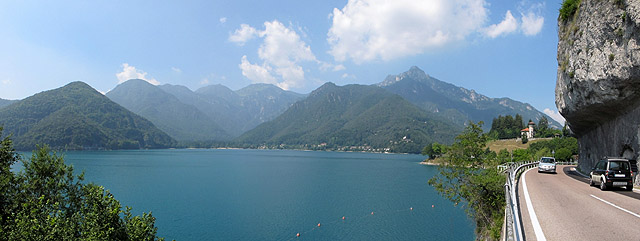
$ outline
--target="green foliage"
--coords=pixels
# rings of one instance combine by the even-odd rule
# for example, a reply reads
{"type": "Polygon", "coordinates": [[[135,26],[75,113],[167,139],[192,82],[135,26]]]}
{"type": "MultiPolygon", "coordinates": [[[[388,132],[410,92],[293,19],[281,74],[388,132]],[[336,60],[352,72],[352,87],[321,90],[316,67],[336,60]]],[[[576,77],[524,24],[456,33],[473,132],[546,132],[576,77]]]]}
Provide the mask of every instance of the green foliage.
{"type": "Polygon", "coordinates": [[[545,117],[547,116],[542,116],[539,120],[538,124],[537,125],[535,129],[534,127],[535,134],[534,132],[535,137],[539,138],[543,138],[552,137],[556,135],[561,135],[562,132],[559,130],[553,129],[549,127],[549,120],[545,117]]]}
{"type": "Polygon", "coordinates": [[[512,151],[513,162],[528,161],[533,160],[533,158],[529,149],[517,149],[512,151]]]}
{"type": "Polygon", "coordinates": [[[541,149],[536,150],[538,151],[532,152],[530,151],[533,155],[531,160],[538,160],[542,157],[549,157],[553,155],[551,152],[551,150],[546,147],[545,147],[541,149]]]}
{"type": "Polygon", "coordinates": [[[615,55],[613,53],[609,55],[608,59],[609,61],[613,61],[615,59],[615,55]]]}
{"type": "Polygon", "coordinates": [[[581,0],[564,0],[562,4],[562,6],[559,11],[560,13],[560,19],[565,22],[574,16],[581,2],[581,0]]]}
{"type": "Polygon", "coordinates": [[[577,139],[573,137],[563,137],[561,138],[554,138],[550,140],[546,140],[533,143],[529,146],[529,150],[534,153],[538,152],[540,150],[545,148],[549,150],[555,151],[557,155],[558,149],[565,148],[570,151],[571,155],[575,155],[578,154],[578,146],[577,139]]]}
{"type": "Polygon", "coordinates": [[[435,142],[430,145],[425,146],[422,152],[422,155],[427,155],[430,160],[434,159],[441,156],[443,154],[447,152],[447,146],[435,142]]]}
{"type": "Polygon", "coordinates": [[[499,164],[503,164],[508,162],[512,162],[511,157],[511,153],[506,149],[501,149],[497,154],[496,159],[498,163],[499,164]]]}
{"type": "Polygon", "coordinates": [[[567,162],[571,160],[572,152],[568,148],[562,147],[555,152],[555,156],[556,160],[563,162],[567,162]]]}
{"type": "Polygon", "coordinates": [[[505,176],[496,169],[497,162],[495,153],[488,151],[486,144],[489,138],[482,130],[482,122],[475,124],[471,122],[457,138],[443,157],[445,164],[439,167],[440,174],[433,177],[429,182],[443,196],[456,204],[465,203],[467,213],[474,218],[476,225],[476,232],[479,239],[499,239],[503,220],[505,200],[504,191],[505,176]]]}
{"type": "Polygon", "coordinates": [[[43,92],[37,94],[0,109],[0,125],[3,125],[7,134],[12,134],[16,150],[32,150],[37,143],[46,144],[55,149],[79,149],[164,148],[173,146],[175,142],[172,138],[158,129],[150,122],[134,114],[115,103],[86,84],[81,82],[74,82],[60,88],[43,92]]]}
{"type": "Polygon", "coordinates": [[[74,176],[72,166],[65,165],[63,157],[51,152],[46,146],[35,150],[31,158],[23,161],[24,170],[16,174],[9,170],[10,165],[20,159],[13,148],[10,140],[6,138],[1,142],[0,153],[0,162],[1,166],[0,175],[0,227],[1,239],[14,240],[163,240],[156,237],[157,229],[154,225],[155,219],[150,213],[139,216],[132,216],[130,207],[123,211],[119,202],[107,191],[101,186],[82,183],[84,175],[74,176]]]}
{"type": "Polygon", "coordinates": [[[523,134],[521,140],[522,144],[524,144],[528,143],[528,136],[525,134],[523,134]]]}
{"type": "Polygon", "coordinates": [[[515,118],[509,115],[505,116],[499,116],[493,119],[492,125],[489,134],[491,137],[499,139],[510,139],[519,137],[521,133],[520,132],[524,126],[522,116],[516,113],[515,118]]]}

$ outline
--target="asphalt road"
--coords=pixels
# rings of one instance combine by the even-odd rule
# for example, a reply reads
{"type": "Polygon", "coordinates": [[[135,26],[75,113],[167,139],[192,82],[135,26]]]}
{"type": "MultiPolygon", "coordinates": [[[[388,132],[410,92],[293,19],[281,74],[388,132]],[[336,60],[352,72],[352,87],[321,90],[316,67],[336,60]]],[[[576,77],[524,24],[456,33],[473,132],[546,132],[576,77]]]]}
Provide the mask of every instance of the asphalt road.
{"type": "Polygon", "coordinates": [[[519,184],[519,202],[525,238],[527,240],[566,240],[640,240],[640,194],[640,190],[628,191],[622,188],[605,191],[589,186],[587,178],[578,175],[573,166],[557,166],[557,174],[538,173],[536,168],[531,169],[521,176],[519,184]],[[524,192],[524,183],[526,183],[530,201],[528,202],[524,192]],[[538,229],[532,220],[534,212],[539,224],[538,229]]]}

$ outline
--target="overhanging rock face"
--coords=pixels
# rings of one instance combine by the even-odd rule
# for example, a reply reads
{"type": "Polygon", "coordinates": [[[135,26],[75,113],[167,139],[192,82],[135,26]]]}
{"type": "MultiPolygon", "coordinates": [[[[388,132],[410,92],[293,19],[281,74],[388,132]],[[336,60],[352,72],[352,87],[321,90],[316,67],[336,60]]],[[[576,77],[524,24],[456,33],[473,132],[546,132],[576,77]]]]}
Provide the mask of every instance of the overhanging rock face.
{"type": "Polygon", "coordinates": [[[579,155],[580,167],[583,171],[588,171],[602,156],[621,156],[634,160],[638,159],[640,150],[640,0],[608,0],[582,0],[576,12],[566,20],[559,17],[558,23],[559,35],[558,52],[558,74],[556,88],[556,104],[560,112],[566,119],[573,132],[578,136],[580,151],[579,155]]]}

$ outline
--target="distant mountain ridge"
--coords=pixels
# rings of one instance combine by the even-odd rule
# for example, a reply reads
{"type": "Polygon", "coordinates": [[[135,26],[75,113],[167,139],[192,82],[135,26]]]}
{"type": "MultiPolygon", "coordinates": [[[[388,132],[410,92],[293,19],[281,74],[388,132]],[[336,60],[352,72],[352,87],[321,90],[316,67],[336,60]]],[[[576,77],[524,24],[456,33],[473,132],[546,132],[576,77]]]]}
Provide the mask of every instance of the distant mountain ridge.
{"type": "Polygon", "coordinates": [[[154,86],[142,80],[127,80],[105,95],[132,111],[150,120],[160,128],[175,138],[182,141],[220,141],[229,140],[253,128],[259,124],[277,117],[296,101],[304,97],[304,95],[289,91],[285,91],[273,85],[267,84],[253,84],[237,91],[232,90],[222,85],[212,85],[203,87],[194,91],[184,86],[167,84],[159,86],[154,86]]]}
{"type": "Polygon", "coordinates": [[[195,107],[182,102],[177,98],[158,87],[140,79],[131,79],[121,84],[106,94],[107,97],[131,111],[144,117],[151,121],[160,129],[164,131],[176,140],[183,141],[224,140],[229,139],[230,135],[219,126],[210,118],[195,107]]]}
{"type": "Polygon", "coordinates": [[[88,85],[82,82],[72,82],[62,87],[39,93],[1,109],[0,110],[0,125],[4,127],[4,135],[12,135],[16,149],[23,150],[33,150],[36,144],[46,144],[55,149],[129,149],[152,148],[167,148],[175,145],[175,141],[165,133],[158,129],[149,121],[127,110],[109,99],[88,85]]]}
{"type": "Polygon", "coordinates": [[[439,119],[421,110],[401,97],[376,86],[355,85],[337,86],[332,83],[326,83],[311,93],[307,98],[296,103],[281,115],[272,121],[266,122],[251,130],[236,139],[238,143],[268,146],[278,146],[285,145],[296,146],[307,149],[321,149],[325,148],[348,150],[365,150],[418,153],[426,145],[435,141],[442,143],[451,143],[454,137],[462,128],[439,119]]]}
{"type": "Polygon", "coordinates": [[[0,109],[13,103],[17,101],[15,100],[8,100],[0,98],[0,109]]]}
{"type": "Polygon", "coordinates": [[[522,115],[525,121],[530,119],[537,123],[542,116],[546,116],[551,127],[561,129],[562,125],[545,114],[539,111],[529,104],[524,103],[507,98],[491,98],[471,90],[441,81],[428,75],[419,68],[414,66],[407,71],[398,75],[390,75],[383,81],[376,85],[379,86],[391,92],[399,95],[421,108],[432,113],[436,113],[444,118],[462,125],[469,120],[476,122],[481,121],[485,123],[484,127],[487,131],[491,126],[492,120],[499,115],[514,115],[518,114],[522,115]]]}

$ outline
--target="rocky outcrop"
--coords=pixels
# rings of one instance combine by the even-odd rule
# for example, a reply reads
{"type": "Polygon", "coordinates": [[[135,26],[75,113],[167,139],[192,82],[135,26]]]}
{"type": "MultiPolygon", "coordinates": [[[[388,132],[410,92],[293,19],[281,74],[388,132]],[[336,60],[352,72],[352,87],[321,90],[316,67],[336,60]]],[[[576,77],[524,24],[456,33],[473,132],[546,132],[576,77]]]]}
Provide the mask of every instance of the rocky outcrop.
{"type": "Polygon", "coordinates": [[[589,170],[597,160],[603,156],[621,156],[636,160],[640,154],[640,0],[581,0],[576,11],[565,19],[559,18],[558,23],[559,35],[558,52],[558,73],[556,89],[556,104],[560,112],[566,119],[571,129],[578,137],[580,149],[580,167],[584,170],[589,170]]]}

